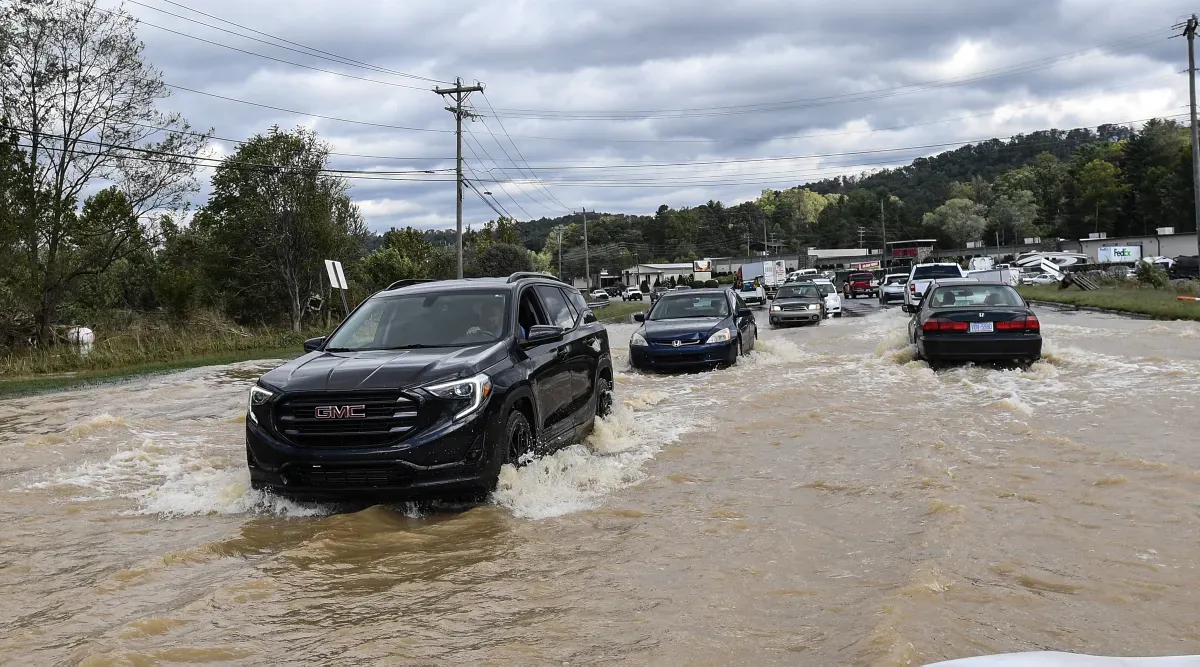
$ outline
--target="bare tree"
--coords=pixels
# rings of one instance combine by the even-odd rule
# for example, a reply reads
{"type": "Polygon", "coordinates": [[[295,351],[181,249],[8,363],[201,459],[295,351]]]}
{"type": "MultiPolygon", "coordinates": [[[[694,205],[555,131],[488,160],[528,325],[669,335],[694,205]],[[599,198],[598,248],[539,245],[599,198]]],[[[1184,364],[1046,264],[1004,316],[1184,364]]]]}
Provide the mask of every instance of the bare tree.
{"type": "MultiPolygon", "coordinates": [[[[116,261],[137,249],[154,227],[158,212],[181,206],[196,186],[193,169],[207,141],[206,133],[195,133],[179,115],[166,115],[157,110],[155,102],[170,95],[159,71],[143,60],[143,45],[135,34],[136,20],[121,8],[110,10],[97,7],[95,0],[0,0],[0,18],[7,27],[7,57],[0,62],[0,107],[7,128],[16,133],[32,167],[29,174],[29,202],[19,230],[19,243],[29,276],[28,295],[33,304],[39,342],[49,343],[58,307],[78,278],[104,272],[116,261]],[[80,205],[85,192],[106,184],[116,186],[139,224],[130,225],[126,215],[93,215],[81,224],[80,205]]],[[[114,211],[123,207],[111,201],[96,209],[114,211]]]]}

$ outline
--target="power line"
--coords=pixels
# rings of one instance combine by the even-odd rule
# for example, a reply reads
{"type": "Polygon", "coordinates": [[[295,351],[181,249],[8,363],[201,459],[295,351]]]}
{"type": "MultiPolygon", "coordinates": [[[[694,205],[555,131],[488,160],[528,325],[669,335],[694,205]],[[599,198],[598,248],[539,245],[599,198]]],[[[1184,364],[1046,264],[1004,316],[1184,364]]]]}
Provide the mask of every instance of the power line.
{"type": "MultiPolygon", "coordinates": [[[[502,120],[495,114],[495,110],[492,106],[485,92],[481,94],[485,102],[496,118],[498,124],[517,154],[520,159],[532,177],[537,181],[537,176],[503,124],[502,120]]],[[[538,187],[549,197],[566,211],[571,210],[543,185],[539,182],[538,187]]],[[[495,140],[495,135],[487,125],[481,118],[481,122],[495,140]]],[[[501,146],[503,152],[511,159],[511,158],[501,146]]],[[[496,144],[500,145],[498,139],[496,144]]]]}
{"type": "MultiPolygon", "coordinates": [[[[527,198],[531,201],[540,206],[545,210],[555,213],[554,209],[548,207],[539,200],[533,197],[526,191],[507,173],[491,155],[471,130],[467,127],[467,134],[484,154],[497,168],[490,170],[467,141],[467,144],[473,154],[487,173],[498,170],[508,180],[504,182],[498,181],[491,181],[497,184],[511,183],[527,198]]],[[[527,219],[534,219],[534,217],[517,202],[507,190],[501,189],[527,217],[527,219]]]]}
{"type": "Polygon", "coordinates": [[[435,83],[452,83],[448,81],[435,79],[386,68],[343,56],[279,37],[193,8],[171,0],[159,0],[182,9],[274,40],[301,48],[297,49],[259,39],[201,21],[133,0],[127,0],[132,4],[211,28],[278,48],[342,64],[347,64],[396,76],[435,83]]]}
{"type": "MultiPolygon", "coordinates": [[[[534,217],[525,210],[507,190],[501,188],[501,190],[513,203],[516,207],[526,215],[527,219],[534,219],[534,217]]],[[[470,141],[468,141],[464,135],[464,143],[475,157],[486,170],[486,165],[472,146],[470,141]]],[[[474,179],[482,182],[484,179],[478,178],[472,169],[472,175],[477,177],[474,179]]],[[[481,144],[479,148],[483,151],[486,156],[488,154],[481,144]]],[[[499,181],[492,181],[497,184],[503,184],[499,181]]],[[[468,130],[468,135],[473,137],[468,130]]]]}
{"type": "Polygon", "coordinates": [[[187,87],[163,82],[170,88],[233,102],[292,114],[333,121],[367,126],[408,131],[425,132],[448,134],[453,134],[455,130],[449,130],[425,128],[418,128],[334,117],[301,111],[293,110],[216,94],[187,87]]]}

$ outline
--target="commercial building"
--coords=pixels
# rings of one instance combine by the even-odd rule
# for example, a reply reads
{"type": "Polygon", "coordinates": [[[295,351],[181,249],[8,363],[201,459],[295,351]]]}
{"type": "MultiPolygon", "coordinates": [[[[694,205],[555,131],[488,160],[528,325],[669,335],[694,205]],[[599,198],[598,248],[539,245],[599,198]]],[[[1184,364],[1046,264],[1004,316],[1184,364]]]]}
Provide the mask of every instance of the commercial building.
{"type": "Polygon", "coordinates": [[[1168,233],[1138,236],[1082,239],[1078,241],[1078,252],[1085,254],[1093,261],[1101,263],[1133,262],[1144,257],[1161,257],[1194,256],[1198,254],[1198,242],[1196,233],[1185,233],[1177,234],[1168,228],[1160,230],[1168,233]]]}

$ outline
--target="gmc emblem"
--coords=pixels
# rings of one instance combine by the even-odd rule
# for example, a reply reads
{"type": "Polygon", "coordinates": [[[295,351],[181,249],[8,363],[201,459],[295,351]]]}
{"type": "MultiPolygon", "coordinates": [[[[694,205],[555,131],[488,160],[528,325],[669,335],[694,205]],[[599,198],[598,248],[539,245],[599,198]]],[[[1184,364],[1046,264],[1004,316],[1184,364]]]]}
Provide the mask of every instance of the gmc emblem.
{"type": "Polygon", "coordinates": [[[320,419],[335,419],[366,418],[365,405],[351,405],[347,406],[319,406],[315,408],[315,418],[320,419]]]}

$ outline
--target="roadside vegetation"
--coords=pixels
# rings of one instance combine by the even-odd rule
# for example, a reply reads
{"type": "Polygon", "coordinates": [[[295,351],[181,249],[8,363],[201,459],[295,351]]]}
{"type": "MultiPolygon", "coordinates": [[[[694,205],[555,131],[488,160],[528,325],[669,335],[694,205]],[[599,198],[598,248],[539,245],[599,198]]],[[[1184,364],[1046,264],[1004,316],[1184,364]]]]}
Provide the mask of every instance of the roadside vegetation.
{"type": "Polygon", "coordinates": [[[1019,291],[1027,300],[1051,302],[1083,307],[1097,308],[1149,316],[1158,319],[1200,320],[1200,302],[1178,300],[1177,295],[1196,295],[1196,283],[1191,281],[1176,281],[1169,288],[1156,288],[1133,283],[1122,286],[1110,285],[1091,291],[1084,291],[1074,287],[1062,289],[1056,286],[1020,286],[1019,291]]]}
{"type": "Polygon", "coordinates": [[[623,323],[628,321],[631,315],[638,312],[642,312],[647,310],[649,306],[649,296],[642,301],[613,301],[609,305],[599,308],[594,311],[600,321],[604,323],[623,323]]]}

